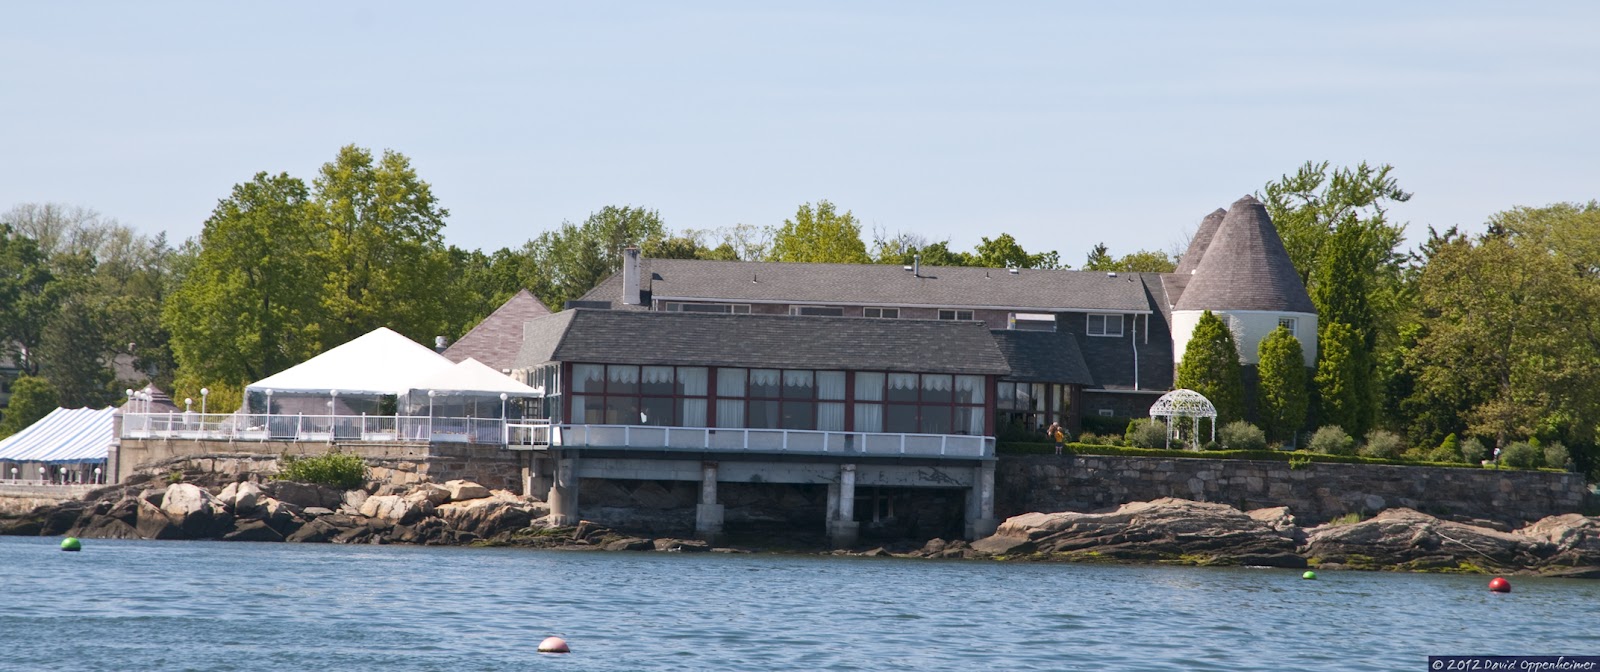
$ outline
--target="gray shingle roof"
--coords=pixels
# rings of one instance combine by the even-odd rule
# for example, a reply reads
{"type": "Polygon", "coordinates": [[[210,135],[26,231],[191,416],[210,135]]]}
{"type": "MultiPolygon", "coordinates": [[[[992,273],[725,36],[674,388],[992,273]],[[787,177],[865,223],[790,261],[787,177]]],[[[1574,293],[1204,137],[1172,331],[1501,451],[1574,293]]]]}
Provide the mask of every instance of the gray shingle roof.
{"type": "Polygon", "coordinates": [[[1093,380],[1073,334],[1065,332],[1010,330],[992,330],[992,335],[1011,369],[1007,379],[1026,382],[1047,382],[1093,386],[1093,380]]]}
{"type": "Polygon", "coordinates": [[[1316,313],[1315,308],[1289,258],[1264,206],[1252,196],[1245,196],[1231,206],[1175,306],[1176,310],[1253,310],[1316,313]]]}
{"type": "Polygon", "coordinates": [[[446,349],[442,355],[454,362],[460,362],[470,357],[496,370],[502,370],[511,368],[523,344],[523,325],[531,318],[550,314],[549,310],[527,290],[523,289],[514,295],[460,339],[446,349]]]}
{"type": "Polygon", "coordinates": [[[515,365],[520,369],[552,361],[657,365],[697,365],[811,369],[833,369],[1004,375],[1011,371],[988,329],[978,322],[706,314],[573,309],[527,322],[525,343],[515,365]]]}
{"type": "MultiPolygon", "coordinates": [[[[1140,284],[1125,274],[1114,278],[1100,272],[1022,269],[1015,275],[1004,269],[923,266],[919,277],[897,265],[796,263],[647,259],[641,261],[641,286],[649,299],[690,298],[700,300],[719,299],[728,301],[980,308],[984,307],[1044,311],[1093,310],[1143,312],[1151,309],[1140,284]]],[[[614,309],[636,308],[621,304],[621,273],[612,275],[580,299],[587,301],[610,301],[614,309]]]]}
{"type": "Polygon", "coordinates": [[[1197,268],[1227,213],[1224,209],[1218,208],[1204,217],[1174,272],[1181,275],[1189,275],[1197,268]]]}

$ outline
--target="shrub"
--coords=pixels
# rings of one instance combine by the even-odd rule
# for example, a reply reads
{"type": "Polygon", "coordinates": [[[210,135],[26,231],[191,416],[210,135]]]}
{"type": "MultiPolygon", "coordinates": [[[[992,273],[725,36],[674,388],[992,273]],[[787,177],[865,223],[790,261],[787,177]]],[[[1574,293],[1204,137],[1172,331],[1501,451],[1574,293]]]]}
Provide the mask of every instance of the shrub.
{"type": "Polygon", "coordinates": [[[1459,453],[1465,462],[1476,465],[1487,459],[1489,455],[1487,448],[1483,445],[1482,441],[1475,437],[1469,437],[1464,441],[1460,442],[1459,453]]]}
{"type": "Polygon", "coordinates": [[[1109,436],[1103,436],[1089,432],[1085,432],[1078,437],[1076,443],[1090,445],[1115,445],[1116,441],[1115,437],[1109,436]]]}
{"type": "Polygon", "coordinates": [[[1442,445],[1427,452],[1423,459],[1430,462],[1445,463],[1454,463],[1463,461],[1461,454],[1444,445],[1442,445]]]}
{"type": "Polygon", "coordinates": [[[299,458],[285,454],[280,457],[278,479],[306,483],[317,484],[344,489],[352,489],[361,487],[366,483],[368,470],[365,460],[358,455],[342,453],[336,449],[322,455],[299,458]]]}
{"type": "Polygon", "coordinates": [[[1554,441],[1543,449],[1543,463],[1545,467],[1555,469],[1565,469],[1570,458],[1570,451],[1560,441],[1554,441]]]}
{"type": "Polygon", "coordinates": [[[1167,429],[1164,424],[1145,419],[1135,419],[1129,423],[1124,439],[1127,446],[1145,448],[1164,448],[1167,444],[1167,429]]]}
{"type": "MultiPolygon", "coordinates": [[[[1391,459],[1398,457],[1402,449],[1402,439],[1396,434],[1387,430],[1375,429],[1368,432],[1365,443],[1361,449],[1360,454],[1364,456],[1391,459]]],[[[1450,451],[1453,456],[1454,451],[1450,451]]]]}
{"type": "Polygon", "coordinates": [[[1445,437],[1439,448],[1448,450],[1454,453],[1460,453],[1460,441],[1455,433],[1451,433],[1445,437]]]}
{"type": "Polygon", "coordinates": [[[1543,462],[1543,450],[1529,442],[1515,442],[1505,448],[1501,453],[1500,462],[1507,466],[1520,469],[1540,468],[1543,462]]]}
{"type": "Polygon", "coordinates": [[[1262,450],[1266,448],[1266,436],[1263,430],[1248,422],[1242,420],[1230,422],[1220,428],[1218,432],[1218,441],[1223,449],[1240,450],[1262,450]]]}
{"type": "Polygon", "coordinates": [[[1332,455],[1355,455],[1354,439],[1340,427],[1335,425],[1329,425],[1318,429],[1308,443],[1308,448],[1313,452],[1332,455]]]}

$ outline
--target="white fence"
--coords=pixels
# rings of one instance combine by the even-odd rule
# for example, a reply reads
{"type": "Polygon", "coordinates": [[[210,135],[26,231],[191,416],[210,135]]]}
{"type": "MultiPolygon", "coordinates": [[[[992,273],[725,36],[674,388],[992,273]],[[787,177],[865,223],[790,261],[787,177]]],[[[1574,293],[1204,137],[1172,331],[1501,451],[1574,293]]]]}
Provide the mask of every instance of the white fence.
{"type": "Polygon", "coordinates": [[[611,425],[551,425],[507,424],[506,446],[515,449],[544,449],[550,447],[580,447],[661,450],[813,454],[948,457],[980,459],[994,456],[994,438],[984,436],[816,431],[808,430],[703,428],[611,425]]]}
{"type": "Polygon", "coordinates": [[[503,443],[506,423],[498,418],[467,418],[455,417],[343,415],[211,414],[174,412],[152,414],[124,413],[122,421],[121,437],[137,439],[179,439],[235,441],[347,441],[378,442],[395,441],[449,443],[476,443],[498,445],[503,443]]]}

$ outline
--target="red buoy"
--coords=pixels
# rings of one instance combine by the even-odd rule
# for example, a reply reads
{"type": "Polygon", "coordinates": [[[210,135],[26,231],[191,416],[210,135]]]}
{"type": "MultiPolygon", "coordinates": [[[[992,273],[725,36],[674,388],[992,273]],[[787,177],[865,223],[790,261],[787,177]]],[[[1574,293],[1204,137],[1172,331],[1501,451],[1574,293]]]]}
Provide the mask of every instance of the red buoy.
{"type": "Polygon", "coordinates": [[[1507,580],[1501,577],[1496,577],[1489,582],[1489,588],[1492,592],[1501,593],[1507,593],[1511,592],[1511,585],[1507,580]]]}
{"type": "Polygon", "coordinates": [[[552,636],[544,639],[538,646],[538,652],[547,653],[570,653],[568,645],[563,638],[552,636]]]}

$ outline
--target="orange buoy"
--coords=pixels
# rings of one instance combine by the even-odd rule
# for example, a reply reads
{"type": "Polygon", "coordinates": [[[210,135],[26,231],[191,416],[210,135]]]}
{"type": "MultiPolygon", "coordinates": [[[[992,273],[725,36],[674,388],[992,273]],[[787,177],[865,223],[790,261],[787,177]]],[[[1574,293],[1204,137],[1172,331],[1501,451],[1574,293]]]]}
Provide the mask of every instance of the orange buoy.
{"type": "Polygon", "coordinates": [[[1501,593],[1507,593],[1511,592],[1511,585],[1507,580],[1501,577],[1496,577],[1489,582],[1489,588],[1492,592],[1501,593]]]}
{"type": "Polygon", "coordinates": [[[570,653],[568,645],[564,639],[555,636],[551,636],[544,639],[538,646],[538,652],[547,653],[570,653]]]}

